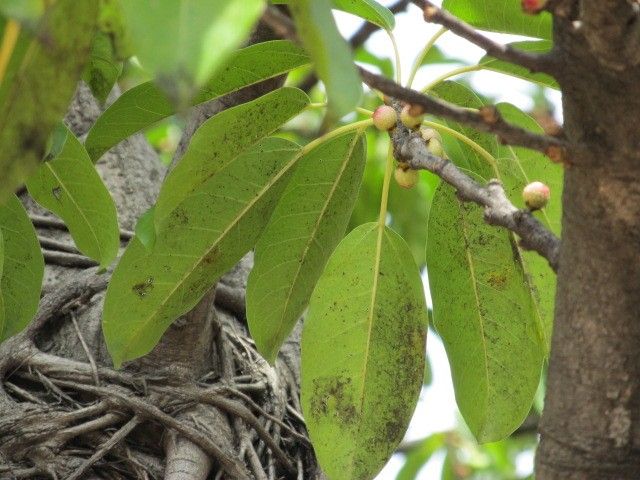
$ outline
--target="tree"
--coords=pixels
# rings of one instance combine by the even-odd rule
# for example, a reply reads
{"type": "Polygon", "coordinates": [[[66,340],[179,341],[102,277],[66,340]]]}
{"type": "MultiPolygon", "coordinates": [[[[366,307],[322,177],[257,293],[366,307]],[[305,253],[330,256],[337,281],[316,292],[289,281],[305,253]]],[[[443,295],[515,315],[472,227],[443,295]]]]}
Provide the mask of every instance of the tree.
{"type": "MultiPolygon", "coordinates": [[[[427,310],[418,267],[426,262],[434,304],[431,323],[446,344],[460,412],[479,443],[506,438],[526,421],[546,363],[549,368],[536,462],[536,479],[633,479],[640,474],[639,402],[640,200],[637,137],[640,8],[633,0],[444,0],[442,9],[425,0],[399,1],[389,9],[371,0],[262,1],[174,2],[58,1],[1,2],[0,86],[1,164],[0,195],[0,476],[4,478],[315,478],[372,479],[402,439],[423,381],[427,310]],[[563,91],[564,124],[561,132],[545,132],[532,118],[509,103],[494,105],[451,76],[485,67],[563,91]],[[412,3],[423,9],[425,20],[444,27],[421,52],[406,87],[392,67],[359,48],[374,29],[393,30],[394,15],[412,3]],[[423,62],[438,61],[434,44],[445,28],[488,52],[479,65],[457,68],[419,91],[410,84],[423,62]],[[188,121],[167,172],[140,132],[167,118],[188,121]],[[330,8],[345,10],[368,21],[348,44],[339,36],[330,8]],[[506,46],[494,42],[479,30],[513,33],[535,38],[506,46]],[[321,115],[320,133],[310,137],[288,121],[321,115]],[[366,163],[368,146],[386,145],[389,151],[383,164],[366,163]],[[533,184],[537,198],[519,196],[533,179],[549,184],[553,200],[546,206],[548,188],[533,184]],[[327,101],[311,102],[307,94],[318,80],[322,80],[327,101]],[[363,63],[378,64],[383,75],[354,64],[352,48],[363,63]],[[427,249],[419,231],[416,224],[426,226],[427,249]],[[362,82],[373,90],[363,97],[362,82]]],[[[420,451],[427,458],[440,435],[420,451]]]]}

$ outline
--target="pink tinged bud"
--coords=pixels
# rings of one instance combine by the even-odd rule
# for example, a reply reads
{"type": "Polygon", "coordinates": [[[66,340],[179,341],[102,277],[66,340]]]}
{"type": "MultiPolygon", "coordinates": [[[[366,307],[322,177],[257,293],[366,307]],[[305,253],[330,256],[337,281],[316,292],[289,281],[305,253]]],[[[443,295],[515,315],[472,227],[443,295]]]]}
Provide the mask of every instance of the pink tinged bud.
{"type": "Polygon", "coordinates": [[[396,126],[397,122],[397,114],[394,108],[390,106],[386,105],[382,105],[377,108],[372,115],[374,126],[378,129],[382,131],[387,131],[392,129],[396,126]]]}
{"type": "Polygon", "coordinates": [[[525,186],[522,193],[523,199],[528,208],[532,210],[537,210],[543,208],[548,203],[550,196],[550,191],[549,187],[541,182],[537,181],[525,186]]]}
{"type": "Polygon", "coordinates": [[[525,13],[530,14],[536,14],[543,10],[546,5],[547,0],[521,0],[522,9],[525,13]]]}

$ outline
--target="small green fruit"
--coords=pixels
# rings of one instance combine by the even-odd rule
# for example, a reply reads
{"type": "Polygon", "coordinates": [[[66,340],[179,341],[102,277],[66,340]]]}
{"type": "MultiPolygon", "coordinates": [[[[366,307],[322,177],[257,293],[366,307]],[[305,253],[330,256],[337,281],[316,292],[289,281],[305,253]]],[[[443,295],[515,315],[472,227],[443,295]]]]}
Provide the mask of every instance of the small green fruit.
{"type": "Polygon", "coordinates": [[[399,186],[403,188],[409,189],[414,187],[418,183],[419,177],[419,173],[417,170],[406,168],[401,167],[403,166],[399,166],[395,168],[394,177],[399,186]]]}
{"type": "Polygon", "coordinates": [[[442,145],[442,140],[440,134],[435,130],[431,128],[423,128],[420,132],[422,137],[427,145],[429,151],[434,155],[443,158],[445,158],[446,153],[445,152],[442,145]]]}
{"type": "Polygon", "coordinates": [[[394,108],[390,106],[386,105],[380,105],[374,112],[372,116],[373,122],[375,127],[382,131],[387,131],[392,129],[396,126],[397,122],[397,114],[394,108]]]}
{"type": "Polygon", "coordinates": [[[413,116],[412,113],[412,105],[405,105],[402,110],[400,116],[401,122],[407,127],[411,129],[417,128],[422,122],[424,117],[423,115],[413,116]]]}
{"type": "Polygon", "coordinates": [[[537,181],[529,184],[524,187],[522,194],[524,202],[530,210],[537,210],[543,208],[548,203],[550,196],[550,191],[549,187],[541,182],[537,181]]]}

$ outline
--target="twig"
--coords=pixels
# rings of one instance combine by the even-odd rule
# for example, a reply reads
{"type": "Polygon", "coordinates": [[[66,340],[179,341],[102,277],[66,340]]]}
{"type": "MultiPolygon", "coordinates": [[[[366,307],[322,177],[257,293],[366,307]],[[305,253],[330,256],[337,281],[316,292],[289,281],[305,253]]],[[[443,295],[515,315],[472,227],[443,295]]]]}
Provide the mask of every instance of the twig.
{"type": "Polygon", "coordinates": [[[99,264],[95,261],[85,256],[76,254],[42,249],[42,253],[46,263],[51,264],[68,267],[85,268],[95,267],[99,264]]]}
{"type": "Polygon", "coordinates": [[[484,107],[478,111],[467,109],[429,96],[402,86],[387,78],[373,73],[361,67],[358,67],[364,82],[372,88],[379,90],[389,96],[414,106],[421,107],[422,112],[438,116],[464,124],[468,125],[480,131],[496,134],[502,143],[526,147],[546,154],[556,161],[562,161],[566,155],[569,145],[561,139],[544,135],[540,135],[513,125],[503,120],[495,108],[491,106],[484,107]]]}
{"type": "Polygon", "coordinates": [[[73,325],[76,332],[87,357],[93,373],[94,380],[95,386],[100,386],[100,381],[99,377],[96,363],[94,358],[84,339],[78,324],[75,313],[72,310],[70,314],[72,321],[73,325]]]}
{"type": "MultiPolygon", "coordinates": [[[[358,30],[353,34],[349,40],[349,43],[352,49],[355,50],[364,44],[370,37],[370,36],[381,28],[377,25],[369,22],[364,22],[358,30]]],[[[313,73],[305,78],[297,87],[304,91],[307,92],[318,82],[317,76],[313,73]]],[[[406,10],[411,0],[400,0],[387,8],[395,15],[406,10]]]]}
{"type": "Polygon", "coordinates": [[[105,442],[101,445],[97,451],[90,457],[71,475],[66,480],[79,480],[88,470],[93,465],[103,457],[132,432],[135,427],[141,423],[141,420],[138,416],[134,416],[105,442]]]}
{"type": "Polygon", "coordinates": [[[100,430],[101,431],[106,428],[119,422],[122,420],[122,415],[117,413],[108,413],[100,417],[75,426],[70,427],[60,431],[56,436],[56,440],[63,444],[72,439],[86,433],[100,430]]]}
{"type": "Polygon", "coordinates": [[[521,246],[526,249],[535,251],[547,259],[552,269],[556,272],[558,267],[560,240],[532,215],[530,211],[518,209],[510,202],[505,193],[503,186],[496,180],[492,180],[485,186],[481,185],[448,160],[435,156],[429,152],[425,143],[419,135],[411,132],[402,125],[398,125],[393,131],[392,136],[395,158],[409,164],[411,168],[428,170],[434,173],[457,190],[459,198],[463,201],[473,202],[485,208],[484,215],[485,221],[491,225],[502,226],[515,233],[521,238],[521,246]]]}
{"type": "Polygon", "coordinates": [[[556,57],[553,53],[545,54],[536,54],[520,50],[495,42],[479,32],[470,25],[462,21],[448,12],[439,8],[427,0],[411,0],[414,4],[423,9],[425,21],[439,24],[484,50],[490,55],[498,59],[525,67],[533,72],[544,72],[552,75],[557,71],[558,65],[556,57]]]}

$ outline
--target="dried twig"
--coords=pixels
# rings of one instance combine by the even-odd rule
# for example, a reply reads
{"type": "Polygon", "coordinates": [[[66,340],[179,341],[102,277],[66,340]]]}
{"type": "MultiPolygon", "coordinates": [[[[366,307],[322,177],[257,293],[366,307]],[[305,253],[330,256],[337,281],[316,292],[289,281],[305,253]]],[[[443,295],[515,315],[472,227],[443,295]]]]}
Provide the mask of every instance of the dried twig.
{"type": "Polygon", "coordinates": [[[141,423],[141,419],[137,416],[134,416],[124,425],[117,431],[104,443],[77,469],[66,480],[78,480],[98,461],[102,458],[129,434],[135,427],[141,423]]]}

